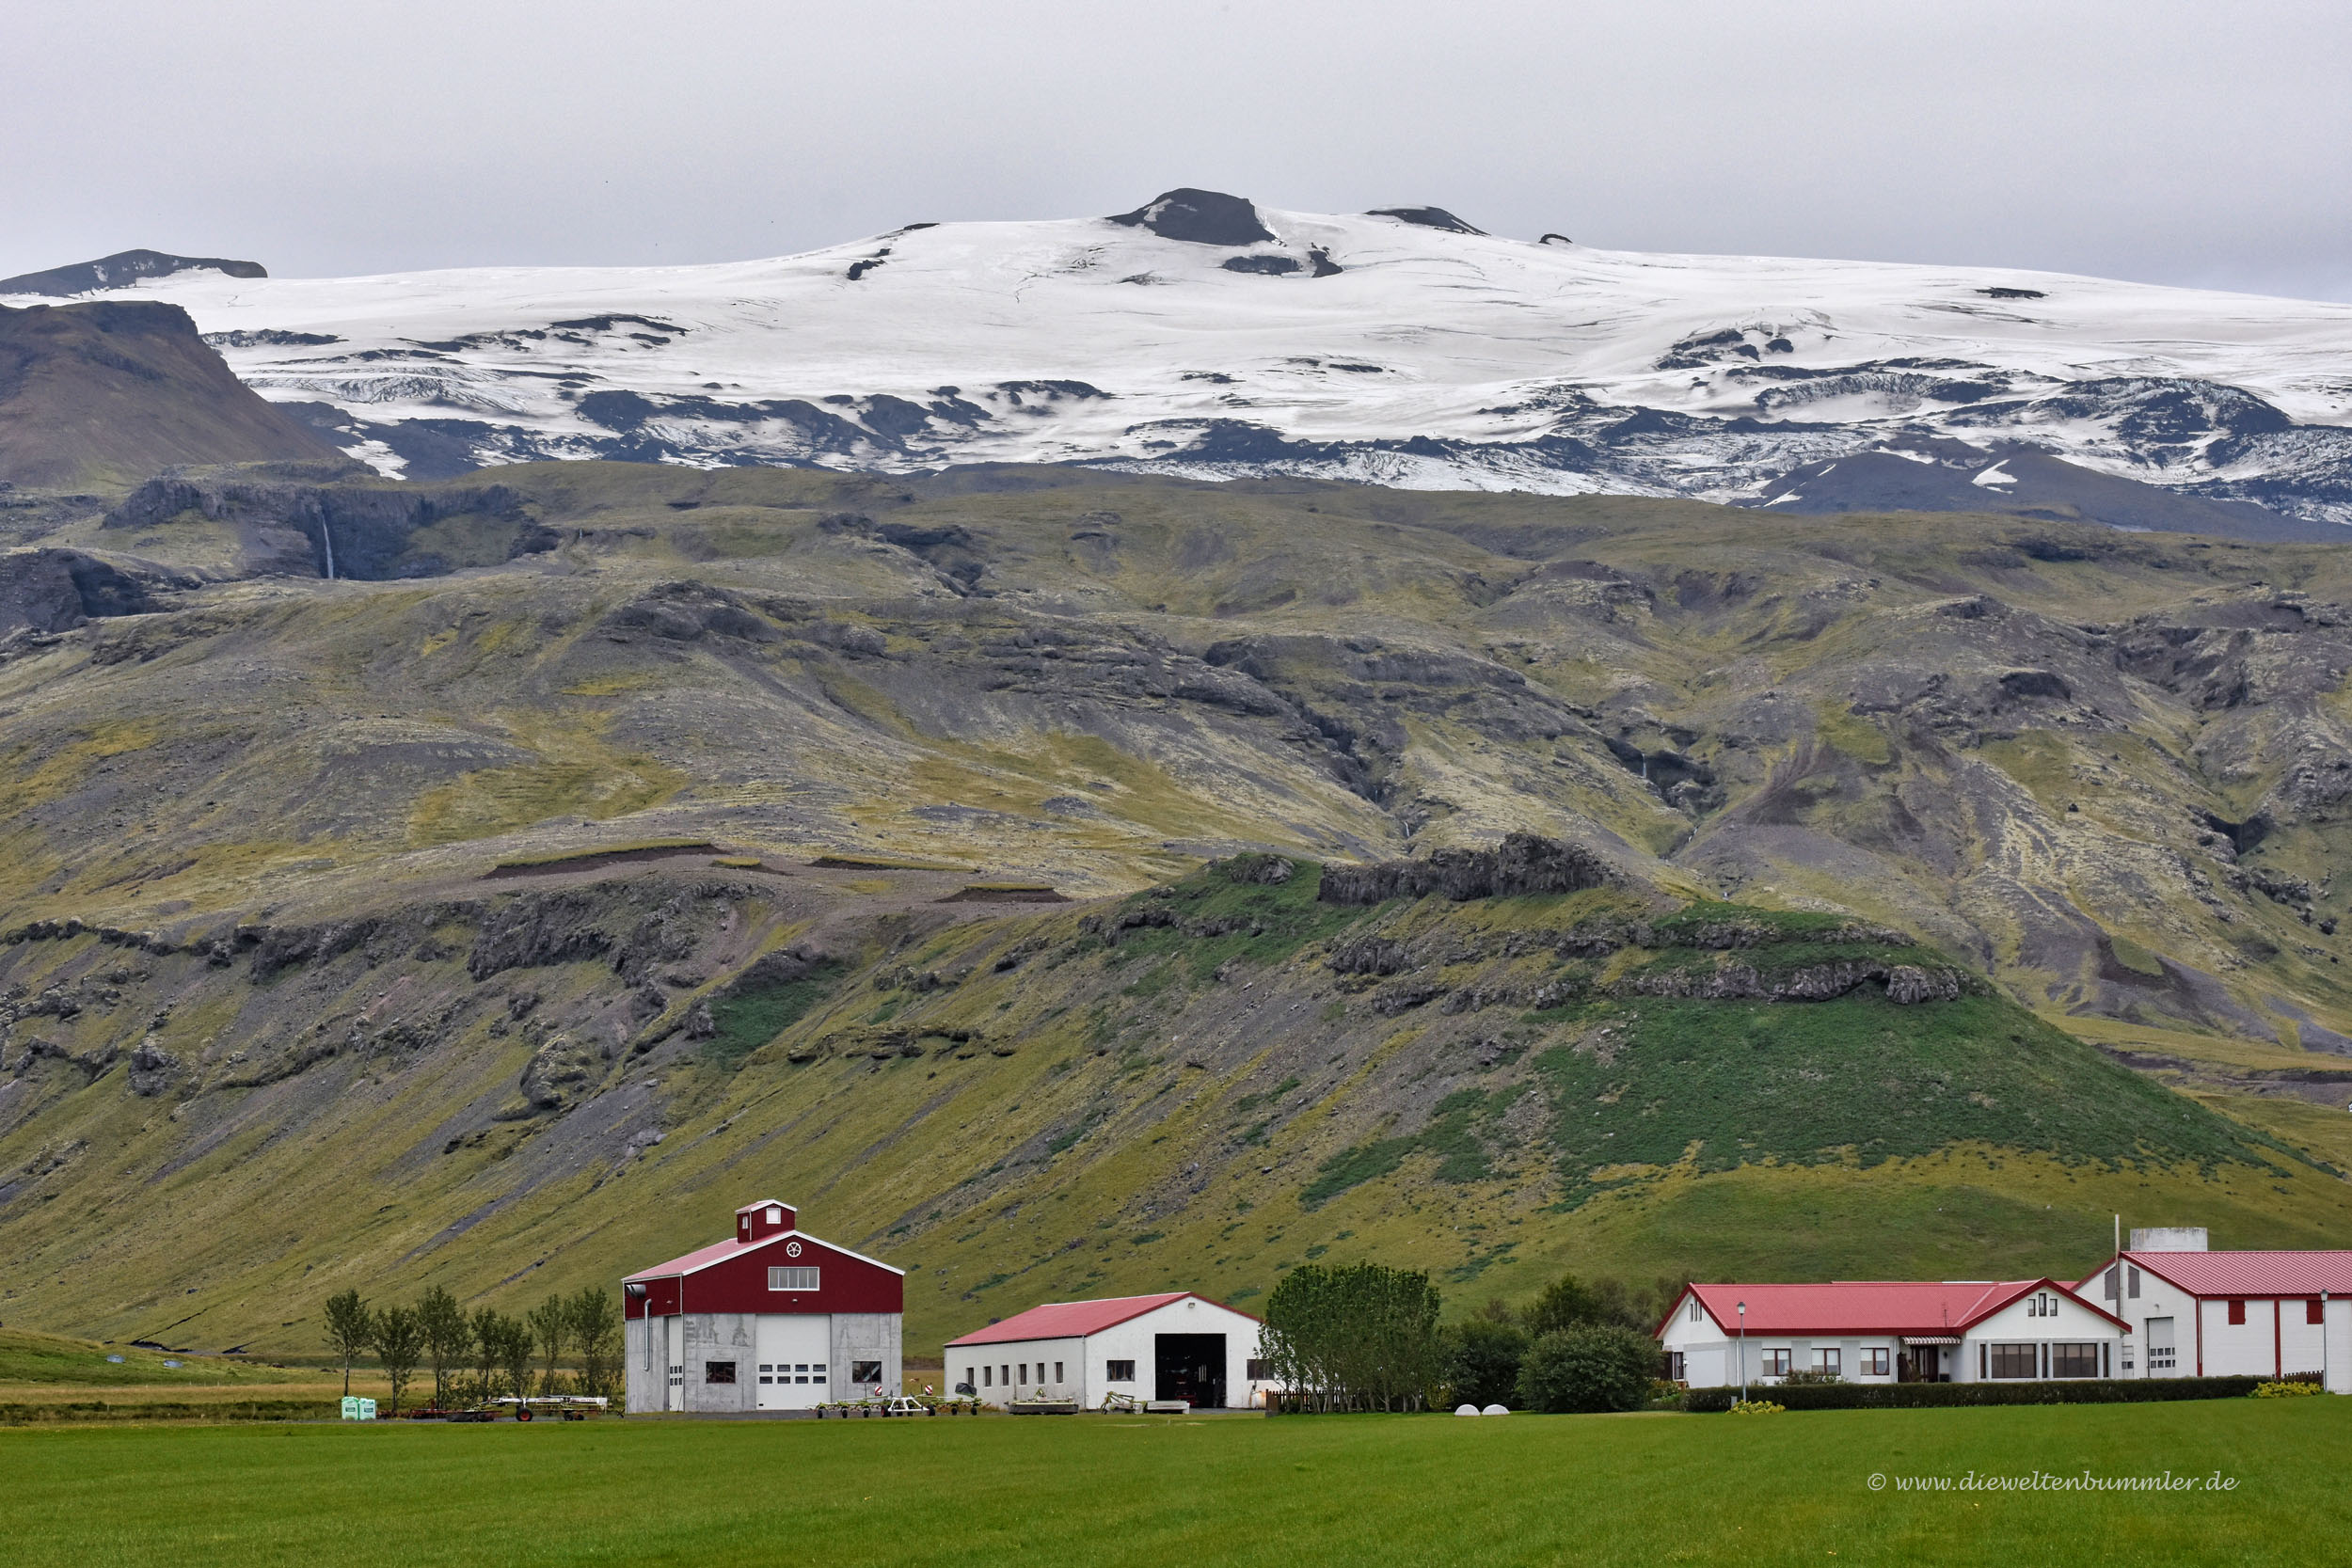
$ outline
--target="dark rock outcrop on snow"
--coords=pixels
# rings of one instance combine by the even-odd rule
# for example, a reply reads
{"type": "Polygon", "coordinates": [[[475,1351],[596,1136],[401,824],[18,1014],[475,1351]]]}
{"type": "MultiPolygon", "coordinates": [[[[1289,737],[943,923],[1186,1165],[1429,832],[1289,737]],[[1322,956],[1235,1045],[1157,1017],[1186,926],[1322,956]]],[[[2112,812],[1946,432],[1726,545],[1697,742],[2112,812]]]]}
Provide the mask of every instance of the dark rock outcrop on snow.
{"type": "Polygon", "coordinates": [[[1487,231],[1477,229],[1445,209],[1433,206],[1371,209],[1371,215],[1390,216],[1406,223],[1463,234],[1484,236],[1487,231]]]}
{"type": "Polygon", "coordinates": [[[1180,188],[1164,193],[1136,211],[1112,216],[1108,221],[1147,230],[1165,238],[1205,245],[1233,246],[1259,244],[1276,237],[1264,227],[1253,204],[1246,198],[1193,188],[1180,188]]]}
{"type": "Polygon", "coordinates": [[[138,247],[92,261],[0,279],[0,295],[20,294],[68,297],[94,291],[124,287],[145,278],[167,277],[185,271],[215,271],[234,278],[266,278],[266,268],[253,261],[215,258],[192,258],[138,247]]]}

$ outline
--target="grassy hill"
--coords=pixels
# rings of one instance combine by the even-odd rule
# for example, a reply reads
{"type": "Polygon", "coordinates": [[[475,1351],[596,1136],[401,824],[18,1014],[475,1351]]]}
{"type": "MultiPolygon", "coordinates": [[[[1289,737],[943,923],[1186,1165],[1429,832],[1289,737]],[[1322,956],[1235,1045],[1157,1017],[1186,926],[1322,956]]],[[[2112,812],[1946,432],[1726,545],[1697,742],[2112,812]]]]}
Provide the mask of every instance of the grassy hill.
{"type": "Polygon", "coordinates": [[[2209,1224],[2219,1245],[2341,1242],[2352,1021],[2336,932],[2352,621],[2342,553],[1968,517],[1794,518],[1629,498],[1537,499],[1001,469],[921,478],[545,464],[438,488],[195,475],[185,511],[86,509],[40,538],[151,582],[147,610],[0,644],[0,1319],[87,1334],[304,1350],[331,1290],[405,1294],[434,1281],[510,1305],[681,1251],[757,1195],[797,1200],[813,1228],[910,1265],[914,1343],[1067,1292],[1184,1284],[1247,1299],[1306,1257],[1405,1259],[1438,1269],[1458,1303],[1529,1289],[1549,1271],[1972,1274],[2088,1267],[2112,1222],[2209,1224]],[[1319,866],[1441,858],[1521,830],[1576,846],[1607,885],[1530,896],[1321,902],[1319,866]],[[364,521],[368,579],[320,582],[281,535],[318,516],[364,521]],[[1209,861],[1271,852],[1295,867],[1288,881],[1236,880],[1209,861]]]}

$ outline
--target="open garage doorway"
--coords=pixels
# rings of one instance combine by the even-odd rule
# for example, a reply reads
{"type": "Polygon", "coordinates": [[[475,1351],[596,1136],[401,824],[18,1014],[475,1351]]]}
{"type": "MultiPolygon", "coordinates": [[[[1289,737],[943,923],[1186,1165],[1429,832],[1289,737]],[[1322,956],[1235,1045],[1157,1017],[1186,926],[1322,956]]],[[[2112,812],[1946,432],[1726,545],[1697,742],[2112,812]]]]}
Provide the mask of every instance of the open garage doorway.
{"type": "Polygon", "coordinates": [[[1222,1408],[1226,1402],[1226,1336],[1222,1334],[1161,1334],[1155,1336],[1155,1400],[1182,1401],[1197,1407],[1222,1408]]]}

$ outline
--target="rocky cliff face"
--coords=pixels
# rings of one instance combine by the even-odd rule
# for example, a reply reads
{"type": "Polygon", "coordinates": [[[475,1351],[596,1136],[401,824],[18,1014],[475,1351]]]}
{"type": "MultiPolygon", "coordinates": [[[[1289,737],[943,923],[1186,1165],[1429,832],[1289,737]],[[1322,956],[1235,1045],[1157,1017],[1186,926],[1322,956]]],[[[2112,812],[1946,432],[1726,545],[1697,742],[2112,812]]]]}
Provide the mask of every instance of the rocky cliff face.
{"type": "Polygon", "coordinates": [[[2342,1185],[2268,1138],[2331,1156],[2352,1046],[2338,930],[2352,576],[2335,552],[1986,518],[1821,521],[1662,501],[1487,497],[998,469],[922,478],[551,464],[436,487],[252,474],[176,480],[53,556],[22,555],[21,632],[0,645],[0,1246],[28,1321],[244,1338],[343,1283],[448,1281],[472,1294],[587,1281],[700,1239],[751,1183],[806,1202],[812,1226],[920,1264],[923,1321],[1178,1276],[1242,1291],[1314,1249],[1374,1247],[1499,1284],[1585,1255],[1619,1267],[2062,1268],[2148,1196],[2286,1242],[2335,1225],[2342,1185]],[[427,575],[328,582],[279,567],[255,540],[315,516],[385,519],[427,575]],[[106,1218],[162,1194],[172,1238],[207,1237],[172,1302],[158,1292],[161,1233],[106,1218]],[[2082,1037],[2208,1098],[2202,1106],[2102,1057],[2082,1037]]]}

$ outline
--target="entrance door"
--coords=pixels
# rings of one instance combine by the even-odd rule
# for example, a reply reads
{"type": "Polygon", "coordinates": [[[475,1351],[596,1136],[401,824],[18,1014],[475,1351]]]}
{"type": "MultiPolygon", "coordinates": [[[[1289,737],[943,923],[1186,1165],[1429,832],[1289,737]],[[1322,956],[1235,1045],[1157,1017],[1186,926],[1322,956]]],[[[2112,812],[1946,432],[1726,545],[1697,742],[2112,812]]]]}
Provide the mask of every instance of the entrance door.
{"type": "Polygon", "coordinates": [[[685,1408],[684,1385],[684,1323],[682,1315],[674,1315],[662,1319],[663,1356],[665,1368],[665,1386],[664,1410],[682,1413],[685,1408]]]}
{"type": "Polygon", "coordinates": [[[1226,1336],[1222,1334],[1155,1335],[1155,1400],[1182,1401],[1196,1407],[1222,1408],[1226,1402],[1226,1336]]]}
{"type": "Polygon", "coordinates": [[[756,1319],[755,1379],[757,1385],[755,1409],[809,1409],[831,1399],[830,1315],[821,1314],[762,1314],[756,1319]]]}
{"type": "Polygon", "coordinates": [[[2145,1321],[2147,1362],[2146,1376],[2178,1375],[2175,1321],[2172,1317],[2152,1317],[2145,1321]]]}

